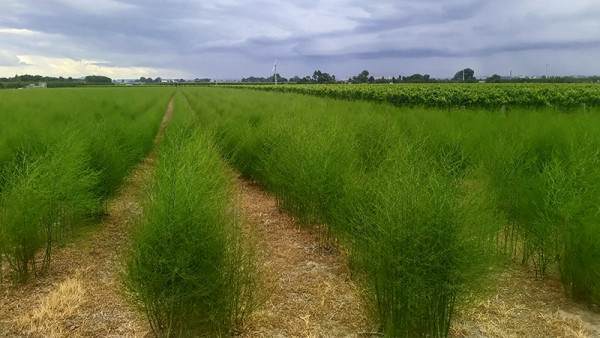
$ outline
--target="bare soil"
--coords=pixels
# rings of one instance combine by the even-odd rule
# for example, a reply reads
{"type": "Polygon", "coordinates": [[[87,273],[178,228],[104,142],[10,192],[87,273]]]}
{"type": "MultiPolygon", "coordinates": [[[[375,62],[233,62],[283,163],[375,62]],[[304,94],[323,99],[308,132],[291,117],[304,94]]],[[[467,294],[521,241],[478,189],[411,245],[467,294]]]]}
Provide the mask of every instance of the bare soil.
{"type": "Polygon", "coordinates": [[[245,337],[349,337],[362,335],[370,330],[368,317],[357,289],[351,279],[346,256],[338,250],[327,250],[320,246],[317,232],[308,228],[300,228],[291,216],[278,210],[274,197],[265,193],[259,185],[244,179],[237,179],[237,194],[246,218],[246,231],[250,231],[258,239],[260,272],[264,279],[263,283],[265,290],[260,291],[266,296],[265,302],[261,308],[250,316],[239,335],[245,337]]]}
{"type": "Polygon", "coordinates": [[[577,303],[566,298],[560,280],[555,276],[550,276],[543,279],[536,278],[534,273],[526,267],[514,265],[501,272],[496,273],[493,277],[489,287],[489,292],[487,297],[472,304],[468,304],[459,310],[451,328],[451,336],[458,337],[600,337],[600,314],[596,308],[577,303]]]}

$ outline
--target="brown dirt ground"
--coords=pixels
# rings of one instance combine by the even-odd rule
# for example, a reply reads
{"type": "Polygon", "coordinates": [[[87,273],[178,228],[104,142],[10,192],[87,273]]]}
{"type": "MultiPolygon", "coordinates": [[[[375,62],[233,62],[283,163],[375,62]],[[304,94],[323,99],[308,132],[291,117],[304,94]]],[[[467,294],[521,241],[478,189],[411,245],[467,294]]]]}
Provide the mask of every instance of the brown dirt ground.
{"type": "MultiPolygon", "coordinates": [[[[142,200],[143,189],[151,174],[156,153],[152,151],[132,172],[126,179],[122,187],[109,203],[106,216],[93,233],[76,239],[64,247],[54,250],[50,270],[47,276],[35,279],[25,285],[5,288],[0,305],[2,312],[0,317],[3,336],[62,337],[82,336],[91,337],[143,337],[150,331],[145,319],[134,310],[123,300],[120,280],[119,276],[123,251],[127,246],[129,229],[141,215],[142,210],[137,201],[142,200]]],[[[174,101],[171,99],[154,143],[159,141],[173,113],[174,101]]]]}
{"type": "Polygon", "coordinates": [[[566,298],[560,280],[555,276],[550,276],[543,279],[536,278],[532,270],[522,266],[514,265],[494,275],[489,286],[488,296],[481,300],[468,305],[459,310],[451,328],[451,336],[456,337],[600,337],[600,314],[598,310],[575,302],[566,298]]]}
{"type": "Polygon", "coordinates": [[[307,228],[299,228],[294,219],[287,214],[278,210],[274,197],[266,194],[259,185],[243,179],[237,179],[237,195],[242,206],[247,230],[253,233],[258,240],[259,254],[259,269],[264,280],[266,300],[262,307],[248,318],[239,335],[245,337],[348,337],[357,336],[369,331],[369,322],[356,286],[351,280],[346,256],[337,250],[325,250],[319,246],[318,233],[307,228]]]}

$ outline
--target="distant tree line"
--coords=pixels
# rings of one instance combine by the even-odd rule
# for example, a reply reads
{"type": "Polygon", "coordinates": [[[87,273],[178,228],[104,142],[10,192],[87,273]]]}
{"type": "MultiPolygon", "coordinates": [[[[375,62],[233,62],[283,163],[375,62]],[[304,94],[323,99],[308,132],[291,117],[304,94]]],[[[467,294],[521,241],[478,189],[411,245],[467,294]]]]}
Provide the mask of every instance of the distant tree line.
{"type": "Polygon", "coordinates": [[[112,79],[105,76],[91,75],[84,78],[76,79],[69,77],[65,78],[61,76],[59,77],[54,77],[24,74],[25,75],[16,75],[13,77],[0,77],[0,88],[22,88],[32,84],[46,83],[46,86],[50,88],[55,87],[74,87],[86,85],[108,84],[112,84],[112,79]]]}
{"type": "Polygon", "coordinates": [[[85,77],[85,81],[86,83],[99,84],[110,84],[112,83],[112,79],[108,77],[104,76],[92,75],[90,75],[85,77]]]}
{"type": "Polygon", "coordinates": [[[466,68],[457,72],[452,79],[439,79],[433,78],[428,74],[423,74],[417,73],[410,75],[402,76],[404,75],[398,75],[398,77],[386,78],[382,77],[378,79],[370,76],[367,70],[362,71],[359,75],[350,78],[349,82],[352,83],[432,83],[455,82],[477,82],[477,80],[474,76],[474,69],[466,68]]]}
{"type": "Polygon", "coordinates": [[[242,78],[241,83],[275,83],[275,75],[277,78],[277,82],[280,83],[310,84],[331,84],[341,82],[336,80],[335,75],[331,75],[325,72],[318,70],[314,71],[312,76],[301,77],[297,75],[288,79],[281,77],[278,73],[273,75],[269,77],[259,77],[251,76],[247,78],[242,78]]]}
{"type": "MultiPolygon", "coordinates": [[[[369,71],[364,70],[355,76],[350,77],[347,81],[336,79],[335,75],[331,75],[320,70],[314,71],[312,76],[307,76],[303,77],[295,76],[287,79],[276,74],[278,83],[305,84],[323,84],[346,83],[356,84],[377,83],[427,83],[450,82],[476,82],[474,75],[474,70],[467,68],[456,73],[452,80],[441,80],[432,78],[429,74],[414,74],[407,76],[400,75],[397,77],[387,78],[383,77],[379,78],[370,75],[369,71]]],[[[252,76],[241,80],[242,83],[274,83],[274,76],[266,77],[258,77],[252,76]]]]}
{"type": "MultiPolygon", "coordinates": [[[[467,83],[480,82],[475,76],[475,71],[469,67],[456,72],[452,79],[439,79],[433,78],[428,74],[421,74],[417,73],[406,76],[400,75],[389,78],[375,78],[366,69],[346,80],[337,80],[336,76],[319,70],[314,71],[312,75],[301,77],[297,75],[287,79],[277,74],[266,77],[259,77],[251,76],[247,78],[242,78],[241,83],[252,84],[260,83],[271,84],[275,82],[275,75],[279,84],[325,84],[348,83],[354,84],[377,83],[457,83],[465,82],[467,83]]],[[[12,77],[0,77],[0,88],[22,88],[32,84],[43,82],[49,87],[72,87],[90,85],[105,85],[112,84],[112,79],[106,76],[92,75],[77,79],[60,77],[53,77],[25,74],[12,77]]],[[[559,77],[505,77],[495,74],[482,80],[487,83],[579,83],[600,82],[600,76],[578,77],[567,76],[559,77]]],[[[176,79],[165,81],[169,84],[174,83],[190,85],[207,85],[213,82],[210,78],[197,78],[193,80],[176,79]]],[[[162,78],[140,77],[136,82],[147,84],[164,84],[162,78]]]]}
{"type": "MultiPolygon", "coordinates": [[[[417,73],[410,75],[387,78],[383,77],[379,78],[370,75],[369,71],[365,70],[354,76],[350,77],[347,81],[341,80],[337,80],[335,76],[318,70],[314,72],[312,76],[307,76],[303,77],[295,76],[288,79],[276,74],[278,83],[301,84],[317,84],[340,83],[362,84],[371,83],[466,83],[473,83],[483,81],[489,83],[498,83],[502,82],[515,83],[571,83],[600,82],[600,76],[578,77],[513,77],[515,78],[502,77],[496,74],[483,80],[478,80],[475,76],[475,71],[470,68],[465,68],[456,72],[454,76],[450,79],[439,79],[433,78],[428,74],[421,74],[417,73]]],[[[256,77],[252,76],[241,80],[242,83],[274,83],[274,76],[266,77],[256,77]]]]}
{"type": "Polygon", "coordinates": [[[27,86],[31,84],[37,84],[41,82],[45,82],[48,87],[74,87],[82,84],[82,79],[74,79],[71,77],[66,78],[60,77],[52,77],[37,75],[30,75],[26,74],[24,75],[16,75],[13,77],[0,77],[0,88],[22,88],[27,86]]]}
{"type": "Polygon", "coordinates": [[[558,76],[548,77],[544,76],[538,77],[503,77],[497,74],[491,76],[486,78],[485,81],[487,83],[581,83],[600,82],[600,76],[575,77],[569,76],[558,76]]]}
{"type": "Polygon", "coordinates": [[[153,79],[150,77],[147,78],[142,76],[135,82],[139,82],[147,84],[167,83],[188,83],[192,82],[197,83],[210,83],[212,79],[208,78],[196,78],[192,81],[183,79],[176,79],[164,80],[160,77],[155,77],[157,78],[153,79]]]}
{"type": "Polygon", "coordinates": [[[150,77],[147,78],[142,76],[139,80],[137,80],[138,82],[147,83],[160,83],[162,82],[162,78],[161,77],[157,77],[154,79],[153,79],[150,77]]]}

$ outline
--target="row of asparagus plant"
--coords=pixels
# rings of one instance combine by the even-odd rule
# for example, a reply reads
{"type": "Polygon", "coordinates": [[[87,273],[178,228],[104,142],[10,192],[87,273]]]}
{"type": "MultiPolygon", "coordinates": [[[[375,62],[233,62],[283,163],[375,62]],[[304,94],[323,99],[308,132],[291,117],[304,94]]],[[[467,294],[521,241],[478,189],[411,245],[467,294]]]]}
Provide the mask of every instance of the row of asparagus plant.
{"type": "Polygon", "coordinates": [[[210,136],[199,128],[201,118],[189,110],[182,96],[178,96],[175,105],[175,113],[163,140],[158,147],[157,164],[144,206],[144,216],[135,233],[126,265],[125,285],[134,303],[145,313],[155,336],[218,336],[229,335],[256,306],[255,273],[253,251],[249,242],[242,236],[239,219],[233,200],[233,194],[231,178],[210,136]]]}
{"type": "Polygon", "coordinates": [[[107,197],[114,193],[129,169],[148,152],[164,111],[172,90],[122,90],[93,88],[95,89],[67,89],[40,91],[4,91],[0,93],[0,200],[0,253],[12,279],[25,282],[31,275],[45,272],[50,265],[52,248],[63,242],[85,225],[95,222],[103,213],[107,197]]]}

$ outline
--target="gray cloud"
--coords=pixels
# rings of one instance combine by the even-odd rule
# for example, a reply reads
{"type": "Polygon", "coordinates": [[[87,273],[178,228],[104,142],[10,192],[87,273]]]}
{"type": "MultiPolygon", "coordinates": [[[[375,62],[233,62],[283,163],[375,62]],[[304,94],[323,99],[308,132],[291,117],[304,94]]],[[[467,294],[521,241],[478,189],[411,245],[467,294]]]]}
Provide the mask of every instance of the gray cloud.
{"type": "Polygon", "coordinates": [[[14,55],[9,54],[4,52],[0,50],[0,66],[15,66],[19,64],[19,59],[14,55]]]}
{"type": "MultiPolygon", "coordinates": [[[[518,0],[458,0],[454,1],[432,0],[413,1],[403,0],[331,0],[326,2],[314,0],[251,0],[242,2],[233,0],[204,1],[114,0],[106,1],[78,0],[26,1],[6,0],[0,4],[0,41],[3,49],[0,53],[0,71],[13,75],[18,62],[17,55],[37,55],[42,57],[92,60],[95,67],[143,67],[195,77],[234,78],[251,75],[267,75],[274,59],[282,60],[281,71],[284,76],[311,74],[314,69],[331,69],[340,79],[355,74],[362,69],[369,69],[374,75],[387,76],[418,72],[440,77],[452,76],[459,67],[471,66],[483,73],[498,72],[509,64],[521,67],[524,74],[536,75],[539,71],[537,64],[550,62],[557,75],[573,73],[598,74],[600,70],[598,62],[580,63],[580,57],[600,59],[600,39],[596,36],[600,29],[600,5],[592,0],[574,0],[568,3],[556,0],[522,2],[518,0]]],[[[148,75],[169,77],[162,73],[148,75]]]]}

